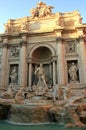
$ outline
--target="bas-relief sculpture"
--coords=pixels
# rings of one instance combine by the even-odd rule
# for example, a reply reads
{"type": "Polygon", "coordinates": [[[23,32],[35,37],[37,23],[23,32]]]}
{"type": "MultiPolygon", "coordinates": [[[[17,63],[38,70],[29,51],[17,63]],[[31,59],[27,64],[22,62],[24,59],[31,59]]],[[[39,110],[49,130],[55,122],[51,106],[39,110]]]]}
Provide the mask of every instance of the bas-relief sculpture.
{"type": "Polygon", "coordinates": [[[11,48],[10,55],[10,56],[15,58],[18,57],[19,57],[19,47],[14,46],[11,48]]]}
{"type": "Polygon", "coordinates": [[[86,111],[86,83],[84,77],[82,81],[81,77],[85,76],[85,62],[83,64],[83,60],[85,60],[84,52],[85,44],[82,43],[82,39],[80,39],[80,34],[83,34],[83,28],[86,26],[81,23],[81,17],[77,11],[70,13],[63,13],[53,14],[52,12],[53,6],[48,6],[43,2],[38,2],[36,8],[32,8],[31,12],[31,16],[16,20],[10,20],[5,26],[5,32],[2,37],[3,40],[0,43],[4,44],[2,49],[4,53],[0,53],[1,72],[1,76],[5,77],[5,83],[1,81],[1,87],[4,86],[1,90],[0,99],[0,104],[10,105],[11,109],[8,111],[13,115],[9,115],[10,120],[21,123],[24,121],[26,124],[27,122],[32,123],[34,122],[37,123],[48,121],[46,115],[49,117],[49,121],[53,122],[56,120],[57,122],[64,123],[65,126],[71,127],[75,127],[77,126],[82,127],[86,127],[86,122],[82,121],[86,118],[86,111]],[[49,20],[52,21],[51,32],[49,29],[47,34],[40,28],[47,25],[46,24],[49,20]],[[21,117],[18,115],[17,110],[24,116],[24,120],[22,121],[21,117]],[[61,19],[62,23],[58,29],[58,24],[61,19]],[[41,110],[41,118],[35,118],[39,116],[41,110]],[[28,113],[28,119],[25,117],[28,113]],[[37,33],[37,29],[40,31],[37,33]],[[19,117],[16,120],[15,117],[19,117]],[[80,28],[77,27],[80,25],[80,28]],[[79,68],[79,66],[83,68],[79,68]],[[48,111],[49,115],[47,115],[48,111]],[[1,67],[6,66],[3,68],[1,67]],[[55,22],[58,21],[58,23],[55,22]],[[77,15],[77,20],[76,18],[77,15]],[[42,19],[42,24],[41,22],[42,19]],[[21,43],[22,40],[22,45],[21,43]],[[30,117],[31,114],[31,119],[30,117]]]}
{"type": "Polygon", "coordinates": [[[75,48],[75,42],[73,41],[68,41],[70,42],[66,43],[66,52],[68,53],[72,53],[76,51],[75,48]]]}
{"type": "Polygon", "coordinates": [[[21,26],[21,31],[27,31],[28,30],[28,26],[26,21],[24,21],[21,26]]]}

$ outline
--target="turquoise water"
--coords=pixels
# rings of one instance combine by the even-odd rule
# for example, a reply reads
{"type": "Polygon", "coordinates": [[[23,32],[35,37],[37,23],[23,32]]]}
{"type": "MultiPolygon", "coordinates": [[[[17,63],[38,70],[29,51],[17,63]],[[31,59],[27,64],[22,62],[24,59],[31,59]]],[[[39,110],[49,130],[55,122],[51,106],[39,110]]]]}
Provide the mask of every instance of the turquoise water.
{"type": "Polygon", "coordinates": [[[42,125],[44,124],[40,125],[17,125],[8,123],[4,121],[0,121],[0,130],[86,130],[86,128],[63,128],[65,127],[57,124],[52,124],[50,123],[51,124],[46,124],[42,125]]]}

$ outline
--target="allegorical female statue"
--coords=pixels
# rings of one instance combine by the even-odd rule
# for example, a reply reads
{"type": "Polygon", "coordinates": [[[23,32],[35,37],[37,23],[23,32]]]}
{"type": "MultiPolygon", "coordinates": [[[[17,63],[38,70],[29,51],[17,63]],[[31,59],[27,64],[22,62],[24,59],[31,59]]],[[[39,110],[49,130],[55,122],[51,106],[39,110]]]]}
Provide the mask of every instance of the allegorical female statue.
{"type": "Polygon", "coordinates": [[[18,73],[17,68],[15,65],[12,69],[12,70],[9,77],[10,77],[12,85],[13,84],[17,84],[18,77],[18,73]]]}
{"type": "Polygon", "coordinates": [[[78,74],[77,76],[78,67],[77,66],[73,61],[68,71],[70,80],[70,82],[73,81],[78,81],[78,74]]]}

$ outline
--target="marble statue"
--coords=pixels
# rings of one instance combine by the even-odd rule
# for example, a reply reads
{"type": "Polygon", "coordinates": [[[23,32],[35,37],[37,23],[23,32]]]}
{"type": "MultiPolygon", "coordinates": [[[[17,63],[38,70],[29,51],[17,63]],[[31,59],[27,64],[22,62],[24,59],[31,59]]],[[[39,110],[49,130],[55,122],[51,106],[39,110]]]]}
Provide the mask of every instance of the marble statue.
{"type": "Polygon", "coordinates": [[[43,95],[45,92],[47,88],[46,79],[45,72],[42,64],[40,64],[40,66],[36,69],[35,74],[35,78],[37,75],[38,79],[37,85],[35,91],[36,89],[36,95],[43,95]]]}
{"type": "Polygon", "coordinates": [[[35,74],[36,75],[38,76],[38,86],[45,85],[43,86],[47,86],[46,82],[46,78],[44,69],[41,63],[40,66],[36,69],[35,74]]]}
{"type": "Polygon", "coordinates": [[[12,70],[9,77],[10,77],[11,81],[11,84],[17,84],[18,73],[17,68],[15,65],[12,69],[12,70]]]}
{"type": "Polygon", "coordinates": [[[70,79],[70,83],[72,81],[78,81],[78,78],[77,73],[78,69],[75,63],[73,61],[68,71],[70,79]]]}
{"type": "Polygon", "coordinates": [[[26,21],[24,21],[21,26],[21,31],[27,31],[27,25],[26,21]]]}
{"type": "Polygon", "coordinates": [[[42,2],[38,2],[36,8],[32,8],[30,12],[31,12],[32,18],[39,17],[40,18],[51,15],[52,13],[53,6],[48,6],[44,3],[41,1],[42,2]]]}
{"type": "Polygon", "coordinates": [[[16,103],[23,104],[24,102],[24,97],[25,99],[24,94],[24,88],[22,87],[21,86],[19,90],[16,90],[15,99],[16,103]]]}
{"type": "Polygon", "coordinates": [[[6,33],[8,33],[10,28],[8,24],[4,24],[5,32],[6,33]]]}
{"type": "Polygon", "coordinates": [[[1,97],[6,99],[10,99],[14,98],[15,90],[12,85],[10,85],[7,90],[2,93],[1,97]]]}
{"type": "Polygon", "coordinates": [[[59,85],[57,84],[56,83],[53,87],[52,98],[53,96],[53,101],[56,101],[57,96],[58,98],[58,93],[59,85]]]}

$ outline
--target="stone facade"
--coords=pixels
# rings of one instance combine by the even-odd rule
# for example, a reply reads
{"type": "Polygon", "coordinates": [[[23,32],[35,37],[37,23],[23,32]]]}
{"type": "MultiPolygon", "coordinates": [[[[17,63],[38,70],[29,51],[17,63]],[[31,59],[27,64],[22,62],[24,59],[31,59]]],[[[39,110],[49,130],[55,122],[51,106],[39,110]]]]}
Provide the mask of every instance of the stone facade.
{"type": "Polygon", "coordinates": [[[66,85],[69,83],[76,83],[85,84],[86,82],[86,44],[85,46],[86,38],[86,24],[82,24],[82,18],[78,11],[69,12],[65,13],[52,13],[53,6],[48,6],[44,3],[43,2],[39,2],[36,7],[31,10],[31,16],[26,17],[18,19],[10,19],[5,25],[5,32],[2,34],[0,34],[0,89],[5,89],[12,83],[16,85],[14,86],[21,87],[29,87],[33,86],[34,82],[34,72],[41,62],[42,63],[45,70],[46,76],[48,80],[48,84],[51,84],[53,87],[55,84],[66,85]]]}

